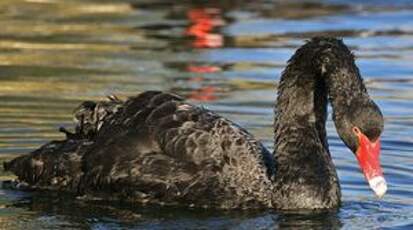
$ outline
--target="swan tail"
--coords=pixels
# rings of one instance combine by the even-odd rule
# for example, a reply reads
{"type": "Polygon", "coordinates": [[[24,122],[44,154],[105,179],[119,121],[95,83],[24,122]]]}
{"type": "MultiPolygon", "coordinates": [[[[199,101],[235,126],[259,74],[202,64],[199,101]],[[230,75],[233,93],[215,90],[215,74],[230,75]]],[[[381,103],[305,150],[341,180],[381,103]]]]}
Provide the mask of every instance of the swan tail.
{"type": "Polygon", "coordinates": [[[81,158],[86,149],[89,144],[83,140],[72,140],[69,139],[61,141],[52,141],[42,146],[38,149],[26,155],[20,156],[8,162],[4,162],[3,166],[5,171],[9,171],[13,173],[18,177],[17,182],[22,185],[31,189],[55,189],[72,191],[76,188],[81,174],[80,166],[81,158]]]}
{"type": "Polygon", "coordinates": [[[60,189],[74,190],[82,173],[80,166],[83,154],[93,143],[99,130],[107,119],[115,114],[124,102],[115,96],[108,96],[108,100],[93,102],[95,101],[84,101],[73,111],[73,115],[75,123],[74,133],[63,127],[59,127],[59,131],[65,134],[65,140],[53,141],[47,143],[30,153],[23,155],[3,164],[4,170],[12,172],[18,177],[18,181],[21,186],[32,188],[51,189],[57,188],[60,189]]]}

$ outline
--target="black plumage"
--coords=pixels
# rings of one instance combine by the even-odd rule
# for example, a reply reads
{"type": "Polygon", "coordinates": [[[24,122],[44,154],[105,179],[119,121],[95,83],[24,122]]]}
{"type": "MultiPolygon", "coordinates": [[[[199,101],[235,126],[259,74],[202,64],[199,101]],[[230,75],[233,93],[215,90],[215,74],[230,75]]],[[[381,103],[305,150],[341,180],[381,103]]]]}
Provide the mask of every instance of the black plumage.
{"type": "Polygon", "coordinates": [[[62,129],[67,135],[66,140],[50,142],[32,153],[19,157],[4,165],[5,169],[14,172],[20,181],[28,183],[32,188],[68,191],[86,197],[127,200],[132,202],[222,208],[246,208],[269,207],[279,209],[321,209],[338,207],[340,203],[340,188],[336,172],[329,153],[325,127],[328,100],[333,106],[333,116],[338,132],[347,146],[352,149],[358,144],[350,133],[352,125],[356,124],[373,139],[379,136],[384,125],[380,111],[368,95],[351,53],[341,40],[330,38],[314,38],[296,51],[282,75],[278,91],[274,124],[274,154],[270,152],[248,132],[236,124],[207,109],[190,104],[177,95],[155,91],[148,91],[123,101],[116,98],[100,102],[84,102],[75,112],[77,123],[74,134],[62,129]],[[359,119],[369,120],[364,122],[359,119]]]}

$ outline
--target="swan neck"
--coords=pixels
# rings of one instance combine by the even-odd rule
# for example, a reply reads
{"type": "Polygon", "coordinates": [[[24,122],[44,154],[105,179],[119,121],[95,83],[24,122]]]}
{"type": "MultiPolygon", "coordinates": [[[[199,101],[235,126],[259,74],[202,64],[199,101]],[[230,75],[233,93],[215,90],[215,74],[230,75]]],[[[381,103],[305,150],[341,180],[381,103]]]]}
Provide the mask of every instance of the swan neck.
{"type": "Polygon", "coordinates": [[[336,171],[329,152],[325,127],[327,115],[327,105],[329,101],[333,109],[333,119],[338,130],[343,127],[346,119],[342,119],[348,111],[346,111],[355,100],[368,100],[368,95],[358,69],[355,64],[354,56],[341,40],[326,38],[314,38],[296,51],[282,74],[278,88],[278,95],[275,108],[274,131],[274,158],[276,169],[274,199],[283,202],[275,202],[299,207],[304,204],[323,207],[336,206],[340,203],[340,188],[336,171]],[[313,187],[319,189],[318,193],[301,194],[304,191],[312,191],[313,187]],[[308,198],[308,203],[299,201],[301,197],[308,198]]]}

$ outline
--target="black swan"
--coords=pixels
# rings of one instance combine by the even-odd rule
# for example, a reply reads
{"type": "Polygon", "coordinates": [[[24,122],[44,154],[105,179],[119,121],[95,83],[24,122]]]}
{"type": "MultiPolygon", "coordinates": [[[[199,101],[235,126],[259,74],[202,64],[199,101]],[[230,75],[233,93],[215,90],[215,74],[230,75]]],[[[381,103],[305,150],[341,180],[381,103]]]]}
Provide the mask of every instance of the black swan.
{"type": "Polygon", "coordinates": [[[51,141],[28,155],[24,155],[4,164],[4,168],[16,174],[18,178],[16,184],[31,189],[60,191],[73,193],[83,198],[117,200],[146,204],[179,205],[194,207],[233,208],[253,208],[262,207],[282,210],[317,209],[339,208],[341,193],[338,178],[328,148],[325,125],[327,114],[327,103],[331,102],[334,122],[339,135],[347,147],[354,153],[369,184],[378,197],[382,197],[387,189],[379,161],[380,147],[380,138],[383,128],[383,117],[377,105],[370,99],[352,54],[342,41],[334,38],[317,37],[310,40],[296,51],[282,74],[279,86],[274,123],[274,153],[270,152],[248,132],[236,124],[202,107],[198,107],[173,94],[154,91],[148,91],[123,101],[115,97],[99,102],[86,101],[75,110],[76,128],[74,133],[61,129],[67,135],[65,140],[51,141]]]}

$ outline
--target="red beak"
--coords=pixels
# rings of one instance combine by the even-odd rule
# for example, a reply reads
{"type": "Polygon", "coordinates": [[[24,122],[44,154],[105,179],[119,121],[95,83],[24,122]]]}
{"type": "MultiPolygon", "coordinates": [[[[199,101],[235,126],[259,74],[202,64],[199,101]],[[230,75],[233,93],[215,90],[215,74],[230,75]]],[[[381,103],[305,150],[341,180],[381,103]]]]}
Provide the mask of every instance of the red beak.
{"type": "Polygon", "coordinates": [[[383,176],[383,172],[380,163],[380,149],[381,147],[380,138],[373,142],[372,142],[356,127],[354,131],[358,137],[359,142],[359,146],[356,153],[359,164],[363,173],[371,188],[376,194],[380,198],[386,193],[387,189],[387,185],[385,180],[383,176]]]}

